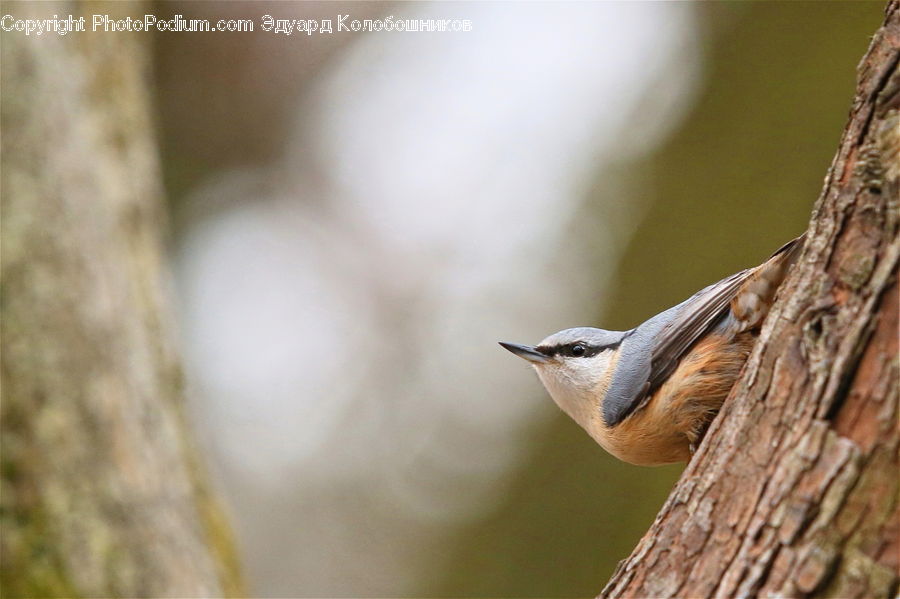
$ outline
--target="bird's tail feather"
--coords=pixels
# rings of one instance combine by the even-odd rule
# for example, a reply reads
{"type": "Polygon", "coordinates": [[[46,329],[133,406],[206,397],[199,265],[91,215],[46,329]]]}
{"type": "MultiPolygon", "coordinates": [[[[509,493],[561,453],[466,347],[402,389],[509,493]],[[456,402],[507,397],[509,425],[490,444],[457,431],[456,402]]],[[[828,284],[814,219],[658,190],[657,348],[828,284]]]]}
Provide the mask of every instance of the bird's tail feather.
{"type": "Polygon", "coordinates": [[[760,327],[768,312],[774,299],[776,290],[781,284],[790,268],[796,261],[800,254],[806,238],[806,232],[804,234],[790,241],[777,250],[766,262],[756,268],[743,284],[731,302],[731,310],[741,330],[746,330],[760,327]]]}

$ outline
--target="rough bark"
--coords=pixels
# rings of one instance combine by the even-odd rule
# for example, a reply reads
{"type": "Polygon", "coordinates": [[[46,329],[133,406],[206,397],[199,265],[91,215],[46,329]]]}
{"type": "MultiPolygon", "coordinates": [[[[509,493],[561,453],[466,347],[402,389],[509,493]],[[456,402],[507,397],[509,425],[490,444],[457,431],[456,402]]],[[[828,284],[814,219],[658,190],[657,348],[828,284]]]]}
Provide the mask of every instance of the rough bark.
{"type": "MultiPolygon", "coordinates": [[[[149,64],[146,34],[88,33],[33,36],[13,32],[2,35],[2,486],[0,587],[4,596],[164,596],[197,597],[239,592],[228,529],[204,485],[182,418],[181,376],[163,290],[161,186],[146,85],[149,64]]],[[[90,8],[74,3],[49,10],[39,2],[14,5],[16,18],[46,18],[50,14],[90,14],[90,8]]],[[[137,13],[136,5],[103,4],[103,13],[137,13]]]]}
{"type": "Polygon", "coordinates": [[[859,67],[857,92],[844,134],[811,219],[808,244],[784,285],[739,381],[699,449],[652,525],[629,558],[622,562],[599,597],[889,597],[897,593],[900,564],[900,432],[898,426],[898,276],[900,201],[900,3],[889,2],[884,25],[877,33],[859,67]]]}

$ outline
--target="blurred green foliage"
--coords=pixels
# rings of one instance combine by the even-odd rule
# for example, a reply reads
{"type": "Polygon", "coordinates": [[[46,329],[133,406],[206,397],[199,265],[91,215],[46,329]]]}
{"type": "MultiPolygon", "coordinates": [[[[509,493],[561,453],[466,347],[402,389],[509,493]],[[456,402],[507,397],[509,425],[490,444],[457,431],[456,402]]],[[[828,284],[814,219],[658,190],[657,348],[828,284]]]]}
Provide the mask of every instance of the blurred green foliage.
{"type": "MultiPolygon", "coordinates": [[[[856,66],[883,17],[883,2],[757,2],[697,4],[706,31],[704,80],[698,99],[681,125],[658,151],[635,164],[620,165],[634,193],[627,201],[640,201],[646,211],[621,263],[608,312],[598,316],[597,326],[626,329],[687,297],[701,287],[742,268],[759,263],[784,242],[804,231],[844,125],[854,89],[856,66]]],[[[481,520],[458,531],[444,572],[423,575],[423,596],[594,596],[600,591],[619,560],[625,558],[652,521],[681,470],[680,466],[651,469],[625,465],[607,455],[562,414],[544,429],[534,431],[534,451],[512,483],[504,501],[481,520]]],[[[589,212],[607,192],[600,177],[583,208],[589,212]]]]}

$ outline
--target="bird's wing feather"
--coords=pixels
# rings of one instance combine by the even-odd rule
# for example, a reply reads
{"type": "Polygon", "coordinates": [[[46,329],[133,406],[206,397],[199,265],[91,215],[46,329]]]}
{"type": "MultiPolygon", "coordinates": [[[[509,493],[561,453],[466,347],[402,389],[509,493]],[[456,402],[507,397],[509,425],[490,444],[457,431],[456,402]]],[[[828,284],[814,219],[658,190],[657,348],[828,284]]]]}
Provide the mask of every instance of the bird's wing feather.
{"type": "Polygon", "coordinates": [[[717,325],[729,307],[730,303],[754,269],[745,269],[705,288],[683,303],[682,308],[674,319],[660,332],[651,350],[651,367],[647,392],[648,396],[670,376],[685,354],[696,341],[717,325]]]}
{"type": "MultiPolygon", "coordinates": [[[[793,263],[805,240],[806,233],[786,243],[777,250],[760,266],[743,270],[703,289],[683,303],[683,308],[661,332],[656,339],[651,351],[651,367],[645,396],[640,398],[638,407],[670,376],[681,360],[695,342],[718,324],[729,309],[732,301],[743,290],[745,285],[757,273],[766,274],[768,267],[781,265],[777,273],[779,280],[784,276],[784,266],[793,263]]],[[[735,327],[748,326],[748,323],[735,322],[735,327]]]]}
{"type": "MultiPolygon", "coordinates": [[[[646,405],[652,395],[671,375],[694,344],[730,316],[732,320],[726,327],[735,326],[739,331],[744,327],[758,325],[758,318],[743,322],[739,316],[728,312],[734,308],[731,303],[757,274],[778,278],[777,286],[784,274],[785,267],[795,261],[803,245],[805,234],[781,246],[763,265],[738,272],[701,290],[680,304],[652,318],[627,334],[622,347],[623,356],[606,396],[603,407],[603,418],[608,426],[614,426],[646,405]]],[[[726,328],[723,333],[728,335],[736,331],[726,328]]]]}
{"type": "Polygon", "coordinates": [[[645,405],[656,389],[671,375],[683,356],[697,340],[718,323],[729,307],[730,302],[753,270],[744,270],[703,289],[680,304],[652,318],[630,332],[623,341],[622,356],[603,404],[603,418],[607,426],[614,426],[645,405]]]}

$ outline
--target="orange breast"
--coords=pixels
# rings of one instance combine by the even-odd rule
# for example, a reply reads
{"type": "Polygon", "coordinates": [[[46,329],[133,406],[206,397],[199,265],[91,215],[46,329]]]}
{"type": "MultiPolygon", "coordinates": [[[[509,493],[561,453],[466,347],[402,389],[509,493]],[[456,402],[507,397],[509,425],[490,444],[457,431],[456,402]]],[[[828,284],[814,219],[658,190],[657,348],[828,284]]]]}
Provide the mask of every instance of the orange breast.
{"type": "Polygon", "coordinates": [[[613,428],[606,427],[599,415],[592,436],[608,451],[623,461],[639,465],[657,465],[689,460],[690,456],[690,445],[699,441],[702,434],[725,400],[749,354],[754,338],[749,332],[728,339],[720,335],[706,336],[683,359],[671,376],[661,385],[644,406],[613,428]]]}

